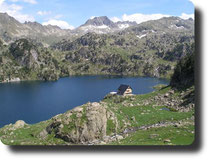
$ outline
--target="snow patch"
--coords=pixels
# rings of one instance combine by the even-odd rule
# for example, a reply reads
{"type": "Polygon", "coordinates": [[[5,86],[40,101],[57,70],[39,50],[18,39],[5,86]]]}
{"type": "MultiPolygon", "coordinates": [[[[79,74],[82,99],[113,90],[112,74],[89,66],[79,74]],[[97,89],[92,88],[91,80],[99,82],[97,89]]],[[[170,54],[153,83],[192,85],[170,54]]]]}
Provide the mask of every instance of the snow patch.
{"type": "Polygon", "coordinates": [[[89,30],[94,29],[92,30],[97,29],[111,29],[109,27],[105,25],[97,26],[91,25],[87,25],[89,26],[85,26],[81,27],[81,29],[86,31],[89,30]]]}
{"type": "Polygon", "coordinates": [[[120,24],[117,26],[121,29],[124,29],[130,27],[130,25],[128,24],[120,24]]]}
{"type": "Polygon", "coordinates": [[[97,28],[101,29],[105,29],[109,28],[109,27],[105,25],[100,25],[102,26],[94,26],[97,28]]]}
{"type": "Polygon", "coordinates": [[[174,29],[184,29],[184,26],[182,26],[170,25],[169,28],[174,29]]]}
{"type": "Polygon", "coordinates": [[[146,36],[148,35],[146,34],[144,34],[140,36],[138,35],[136,36],[140,39],[141,39],[146,36]]]}

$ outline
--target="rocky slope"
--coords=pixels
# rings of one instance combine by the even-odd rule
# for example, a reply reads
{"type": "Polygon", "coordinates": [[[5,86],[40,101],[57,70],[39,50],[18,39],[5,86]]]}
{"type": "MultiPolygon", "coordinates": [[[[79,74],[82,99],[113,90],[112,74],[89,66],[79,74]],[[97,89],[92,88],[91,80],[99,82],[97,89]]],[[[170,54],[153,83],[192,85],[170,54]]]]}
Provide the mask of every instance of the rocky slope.
{"type": "Polygon", "coordinates": [[[168,18],[164,18],[155,21],[151,21],[134,26],[113,34],[104,34],[88,33],[80,37],[73,41],[64,40],[56,44],[52,45],[52,48],[61,51],[66,52],[66,60],[75,66],[74,68],[81,73],[89,73],[93,70],[98,74],[109,74],[132,75],[136,75],[169,78],[173,72],[176,62],[186,55],[193,52],[194,48],[194,29],[192,20],[185,20],[175,17],[168,18]],[[81,64],[78,66],[75,64],[81,64]],[[98,68],[94,68],[95,65],[98,68]]]}
{"type": "Polygon", "coordinates": [[[41,44],[36,44],[26,39],[20,39],[9,45],[1,47],[0,54],[0,82],[7,82],[17,80],[17,81],[24,80],[57,80],[59,77],[59,72],[56,59],[54,59],[51,53],[41,46],[41,44]]]}
{"type": "Polygon", "coordinates": [[[158,20],[150,21],[139,24],[128,22],[120,22],[114,23],[106,17],[96,17],[86,22],[83,27],[91,25],[97,27],[105,25],[112,29],[116,29],[119,31],[102,34],[98,34],[92,31],[87,33],[79,34],[75,33],[76,29],[74,31],[66,30],[62,30],[55,26],[44,26],[35,22],[27,22],[22,24],[6,14],[0,14],[0,21],[5,22],[0,24],[0,31],[2,42],[0,53],[0,62],[1,66],[0,73],[0,81],[21,80],[56,80],[60,77],[81,74],[125,75],[140,76],[147,76],[165,78],[170,78],[177,62],[183,57],[194,52],[194,21],[190,19],[186,20],[176,17],[163,18],[158,20]],[[118,30],[122,24],[129,24],[130,27],[118,30]],[[52,44],[49,48],[47,44],[52,44]]]}
{"type": "Polygon", "coordinates": [[[56,26],[50,26],[52,25],[44,26],[36,22],[29,22],[21,23],[17,21],[17,20],[10,16],[6,13],[0,13],[0,38],[4,40],[5,42],[9,43],[18,39],[23,38],[27,38],[32,39],[38,42],[41,42],[47,46],[52,43],[55,42],[57,42],[65,38],[71,37],[72,33],[71,34],[71,30],[63,30],[60,28],[56,26]]]}
{"type": "Polygon", "coordinates": [[[103,34],[110,33],[122,30],[129,27],[137,25],[137,23],[133,22],[126,21],[122,22],[116,22],[116,23],[112,21],[106,16],[103,16],[99,17],[95,17],[86,21],[87,22],[76,29],[76,32],[82,33],[84,34],[90,32],[94,32],[98,34],[103,34]]]}

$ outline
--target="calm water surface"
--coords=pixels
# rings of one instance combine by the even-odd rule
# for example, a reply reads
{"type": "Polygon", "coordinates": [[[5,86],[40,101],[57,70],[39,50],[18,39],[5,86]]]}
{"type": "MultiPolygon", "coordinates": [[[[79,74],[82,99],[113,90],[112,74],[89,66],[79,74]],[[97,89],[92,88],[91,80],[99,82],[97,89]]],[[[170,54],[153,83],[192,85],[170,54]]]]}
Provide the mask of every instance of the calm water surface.
{"type": "Polygon", "coordinates": [[[34,81],[14,83],[0,84],[0,127],[10,123],[14,123],[18,120],[23,120],[27,123],[31,124],[46,120],[56,115],[88,102],[88,101],[92,102],[99,101],[107,94],[112,91],[116,91],[120,84],[126,84],[130,85],[133,89],[133,94],[143,94],[148,93],[153,91],[152,87],[158,84],[168,84],[167,80],[160,79],[147,77],[127,77],[93,76],[73,76],[75,77],[62,78],[55,82],[46,82],[34,81]]]}

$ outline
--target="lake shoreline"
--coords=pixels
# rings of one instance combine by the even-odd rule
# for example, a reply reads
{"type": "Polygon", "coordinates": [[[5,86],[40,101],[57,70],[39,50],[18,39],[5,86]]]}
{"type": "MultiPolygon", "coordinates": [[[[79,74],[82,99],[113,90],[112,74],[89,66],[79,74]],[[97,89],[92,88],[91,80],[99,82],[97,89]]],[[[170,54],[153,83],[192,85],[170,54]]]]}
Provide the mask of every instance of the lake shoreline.
{"type": "Polygon", "coordinates": [[[45,120],[59,113],[65,112],[65,111],[88,102],[95,102],[99,101],[104,98],[104,96],[111,92],[116,91],[121,84],[125,84],[130,85],[133,89],[133,94],[143,94],[148,93],[154,91],[153,86],[160,84],[168,84],[170,83],[166,80],[148,77],[133,77],[111,76],[73,76],[69,77],[62,78],[57,81],[26,81],[20,82],[4,83],[0,84],[0,96],[3,100],[1,104],[2,108],[0,110],[2,119],[1,124],[5,125],[12,122],[13,123],[18,120],[24,120],[28,122],[28,120],[35,120],[28,123],[40,122],[38,121],[45,120]],[[9,118],[7,117],[11,115],[11,113],[17,114],[9,118]],[[12,121],[4,121],[10,119],[12,121]]]}
{"type": "Polygon", "coordinates": [[[35,79],[27,80],[21,79],[18,77],[16,77],[20,79],[17,81],[0,81],[0,85],[2,82],[2,84],[9,83],[13,83],[28,82],[33,82],[37,81],[44,82],[55,82],[59,80],[60,79],[65,78],[85,76],[97,76],[112,77],[127,78],[129,78],[134,77],[132,78],[143,77],[154,78],[159,79],[170,81],[170,78],[160,77],[154,77],[142,75],[122,75],[106,74],[74,74],[76,75],[72,75],[61,77],[60,77],[56,80],[43,80],[35,79]]]}

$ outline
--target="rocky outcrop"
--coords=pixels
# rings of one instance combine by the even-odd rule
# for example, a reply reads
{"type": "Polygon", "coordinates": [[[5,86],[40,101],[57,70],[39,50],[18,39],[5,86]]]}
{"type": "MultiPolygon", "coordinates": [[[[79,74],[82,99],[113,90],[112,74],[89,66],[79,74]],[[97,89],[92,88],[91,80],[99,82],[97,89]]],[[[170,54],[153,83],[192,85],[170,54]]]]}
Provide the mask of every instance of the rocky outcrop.
{"type": "Polygon", "coordinates": [[[181,92],[179,95],[179,97],[173,97],[176,91],[172,89],[167,92],[168,93],[163,94],[159,94],[153,98],[149,100],[144,102],[144,105],[149,104],[149,102],[155,102],[155,106],[154,104],[153,107],[158,106],[163,106],[170,107],[169,111],[174,111],[187,112],[191,110],[195,107],[195,100],[194,91],[194,87],[190,87],[192,88],[189,88],[185,91],[181,92]]]}
{"type": "Polygon", "coordinates": [[[21,39],[11,44],[10,49],[9,49],[12,55],[17,62],[22,66],[29,68],[37,68],[39,64],[38,63],[38,55],[39,55],[35,46],[30,42],[26,39],[21,39]]]}
{"type": "Polygon", "coordinates": [[[22,128],[27,124],[22,120],[18,120],[14,125],[15,130],[16,129],[18,128],[22,128]]]}
{"type": "Polygon", "coordinates": [[[76,108],[61,115],[57,115],[56,117],[52,118],[52,122],[40,133],[40,135],[43,139],[48,134],[54,134],[56,138],[60,138],[67,142],[69,142],[75,144],[91,144],[95,142],[99,142],[104,140],[104,138],[107,138],[107,128],[108,130],[107,124],[108,120],[112,120],[115,125],[116,129],[117,127],[117,120],[113,112],[109,111],[105,103],[99,103],[96,102],[92,103],[88,103],[85,105],[76,108]]]}

